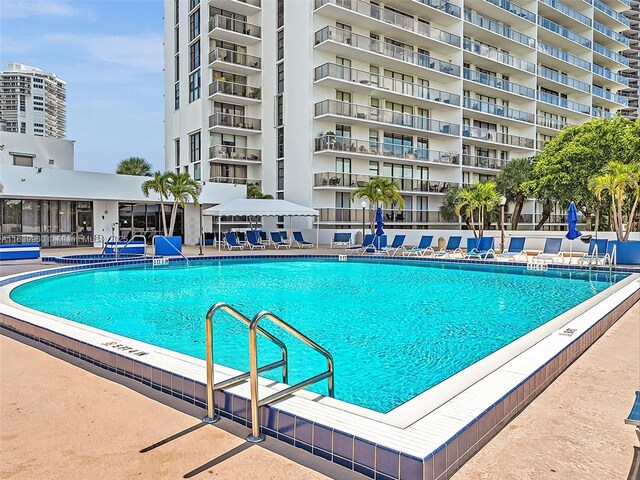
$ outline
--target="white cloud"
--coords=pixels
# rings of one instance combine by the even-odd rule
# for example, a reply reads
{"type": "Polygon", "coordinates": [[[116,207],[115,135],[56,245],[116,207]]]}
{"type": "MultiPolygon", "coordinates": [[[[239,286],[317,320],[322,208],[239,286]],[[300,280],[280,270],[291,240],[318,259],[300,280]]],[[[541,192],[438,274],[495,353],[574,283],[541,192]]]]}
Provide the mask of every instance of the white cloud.
{"type": "Polygon", "coordinates": [[[83,10],[73,5],[67,0],[2,0],[0,3],[0,13],[4,20],[32,18],[36,16],[57,17],[73,17],[81,14],[83,10]]]}

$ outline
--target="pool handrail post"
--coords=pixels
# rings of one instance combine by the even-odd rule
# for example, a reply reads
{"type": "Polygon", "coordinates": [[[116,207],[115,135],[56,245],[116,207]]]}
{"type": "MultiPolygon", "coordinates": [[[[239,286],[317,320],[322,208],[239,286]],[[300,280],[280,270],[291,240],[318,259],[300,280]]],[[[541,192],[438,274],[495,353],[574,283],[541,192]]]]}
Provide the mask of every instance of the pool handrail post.
{"type": "MultiPolygon", "coordinates": [[[[141,234],[137,234],[135,235],[134,235],[123,245],[122,250],[124,251],[129,244],[135,239],[138,238],[142,238],[144,246],[143,247],[143,255],[145,259],[147,255],[146,253],[147,249],[147,240],[145,236],[141,234]]],[[[116,247],[115,252],[116,260],[118,260],[117,240],[116,243],[116,247]]]]}
{"type": "Polygon", "coordinates": [[[206,317],[206,359],[207,381],[207,416],[203,418],[203,422],[208,423],[215,423],[220,420],[220,416],[215,414],[214,391],[214,379],[213,356],[213,331],[212,318],[215,311],[221,303],[218,303],[210,308],[206,317]]]}

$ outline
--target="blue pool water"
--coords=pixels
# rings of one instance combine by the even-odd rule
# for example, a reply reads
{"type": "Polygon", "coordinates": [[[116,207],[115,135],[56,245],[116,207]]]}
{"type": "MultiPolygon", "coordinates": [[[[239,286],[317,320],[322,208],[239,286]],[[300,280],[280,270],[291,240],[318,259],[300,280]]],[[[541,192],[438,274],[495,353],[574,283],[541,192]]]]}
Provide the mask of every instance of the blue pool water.
{"type": "MultiPolygon", "coordinates": [[[[35,309],[200,358],[205,358],[205,314],[211,305],[220,301],[229,303],[250,318],[263,309],[272,311],[333,353],[336,371],[336,398],[381,412],[389,411],[611,285],[610,275],[570,271],[528,272],[524,269],[418,262],[406,263],[284,259],[267,261],[251,260],[193,263],[188,267],[142,267],[96,270],[38,280],[14,289],[11,295],[16,302],[35,309]]],[[[248,371],[248,336],[246,327],[220,311],[215,318],[215,362],[248,371]]],[[[286,340],[290,354],[290,384],[324,370],[323,357],[264,322],[266,328],[286,340]]],[[[280,352],[267,342],[261,340],[259,364],[278,358],[280,352]]],[[[326,394],[326,381],[310,389],[326,394]]],[[[278,371],[264,375],[278,381],[278,371]]]]}

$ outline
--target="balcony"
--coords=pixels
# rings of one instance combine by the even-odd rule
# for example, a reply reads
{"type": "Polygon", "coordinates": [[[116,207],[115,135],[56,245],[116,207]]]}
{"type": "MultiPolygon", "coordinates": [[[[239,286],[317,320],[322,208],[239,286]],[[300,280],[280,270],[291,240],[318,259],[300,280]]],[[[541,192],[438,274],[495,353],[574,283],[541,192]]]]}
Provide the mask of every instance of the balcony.
{"type": "MultiPolygon", "coordinates": [[[[420,224],[445,224],[458,225],[457,221],[451,222],[444,219],[438,210],[400,210],[382,209],[385,225],[395,224],[395,228],[402,228],[403,224],[409,225],[420,224]]],[[[369,211],[365,210],[363,219],[363,210],[356,208],[341,208],[318,208],[320,214],[319,221],[326,224],[337,224],[346,225],[350,224],[362,226],[363,221],[368,224],[371,220],[369,211]]]]}
{"type": "Polygon", "coordinates": [[[503,118],[530,123],[534,123],[534,115],[523,111],[517,110],[493,103],[486,102],[464,96],[463,101],[463,107],[468,109],[502,117],[503,118]]]}
{"type": "Polygon", "coordinates": [[[209,147],[209,160],[222,161],[226,163],[257,164],[261,163],[261,150],[243,147],[224,145],[217,145],[209,147]]]}
{"type": "Polygon", "coordinates": [[[211,84],[209,86],[209,99],[215,101],[233,103],[231,104],[252,105],[260,103],[261,95],[261,90],[259,87],[255,87],[223,80],[216,80],[211,84]]]}
{"type": "Polygon", "coordinates": [[[538,100],[546,103],[554,105],[574,111],[580,113],[590,115],[591,108],[587,105],[578,103],[559,96],[548,93],[547,92],[537,91],[537,96],[538,100]]]}
{"type": "Polygon", "coordinates": [[[497,170],[501,170],[508,161],[502,159],[483,156],[476,156],[464,154],[462,156],[462,163],[463,167],[470,167],[484,169],[497,170]]]}
{"type": "Polygon", "coordinates": [[[624,45],[625,46],[629,46],[629,39],[620,33],[616,32],[602,24],[594,20],[594,30],[624,45]]]}
{"type": "Polygon", "coordinates": [[[226,72],[248,76],[259,72],[261,68],[261,59],[258,57],[222,48],[216,48],[209,53],[209,66],[218,70],[222,70],[226,72]]]}
{"type": "Polygon", "coordinates": [[[435,181],[424,179],[418,179],[398,177],[374,176],[366,174],[323,172],[314,174],[314,187],[339,188],[351,188],[355,189],[365,187],[373,178],[386,178],[397,183],[401,192],[421,193],[428,194],[441,194],[446,192],[449,188],[459,186],[454,182],[435,181]]]}
{"type": "Polygon", "coordinates": [[[446,0],[417,0],[423,4],[444,12],[458,18],[461,16],[461,11],[460,7],[446,0]]]}
{"type": "MultiPolygon", "coordinates": [[[[420,36],[456,47],[461,46],[461,41],[460,37],[422,22],[418,22],[412,17],[379,7],[379,6],[359,0],[315,0],[315,6],[316,10],[327,4],[334,5],[365,16],[383,23],[378,30],[386,28],[385,25],[396,27],[420,36]]],[[[391,36],[399,40],[403,40],[398,37],[399,32],[391,30],[388,33],[383,30],[377,33],[387,33],[391,36]]],[[[415,38],[412,38],[410,43],[417,43],[415,38]]],[[[344,21],[344,14],[338,18],[344,21]]],[[[359,20],[354,17],[354,21],[359,20]]]]}
{"type": "Polygon", "coordinates": [[[554,46],[538,41],[538,50],[543,53],[550,56],[554,57],[578,67],[588,70],[591,70],[591,63],[587,61],[577,57],[569,53],[554,46]]]}
{"type": "Polygon", "coordinates": [[[551,129],[558,130],[562,129],[565,126],[569,124],[565,121],[553,118],[546,117],[538,115],[536,121],[539,126],[544,127],[551,129]]]}
{"type": "Polygon", "coordinates": [[[614,52],[611,50],[595,42],[593,44],[593,51],[614,61],[625,66],[629,66],[629,59],[622,55],[614,52]]]}
{"type": "Polygon", "coordinates": [[[503,24],[497,22],[481,15],[469,9],[464,9],[464,18],[467,22],[497,34],[498,35],[512,40],[523,45],[533,48],[535,48],[535,39],[533,38],[518,32],[503,24]]]}
{"type": "Polygon", "coordinates": [[[338,154],[342,154],[346,153],[350,156],[361,155],[369,157],[379,157],[394,160],[399,159],[413,163],[432,163],[444,166],[455,166],[459,165],[459,155],[455,153],[427,149],[410,146],[360,140],[344,137],[329,135],[325,135],[315,139],[314,150],[316,153],[326,151],[335,152],[338,154]]]}
{"type": "Polygon", "coordinates": [[[331,26],[328,26],[315,33],[315,47],[323,43],[323,42],[332,41],[364,52],[368,52],[383,56],[387,58],[396,60],[414,65],[421,68],[425,68],[451,76],[460,77],[460,67],[455,64],[443,61],[407,48],[399,47],[392,44],[360,35],[331,26]]]}
{"type": "Polygon", "coordinates": [[[552,8],[577,21],[591,28],[591,19],[563,3],[557,0],[540,0],[541,3],[547,5],[552,8]]]}
{"type": "Polygon", "coordinates": [[[621,95],[616,94],[594,85],[592,88],[593,94],[597,96],[625,106],[629,105],[628,104],[628,99],[621,95]]]}
{"type": "Polygon", "coordinates": [[[243,45],[254,45],[260,41],[261,37],[261,27],[222,15],[215,15],[209,22],[209,33],[210,37],[215,39],[243,45]]]}
{"type": "Polygon", "coordinates": [[[474,127],[465,124],[462,129],[462,136],[468,138],[493,143],[497,143],[530,149],[534,149],[535,147],[533,139],[519,136],[505,134],[492,130],[474,127]]]}
{"type": "Polygon", "coordinates": [[[515,15],[531,22],[535,24],[535,14],[532,12],[517,5],[513,3],[508,0],[484,0],[515,15]]]}
{"type": "Polygon", "coordinates": [[[350,88],[356,89],[360,87],[369,94],[372,88],[384,93],[385,99],[390,99],[395,96],[389,93],[398,95],[398,101],[406,101],[409,96],[412,102],[419,99],[456,106],[460,106],[460,96],[458,95],[427,87],[417,84],[360,70],[331,63],[327,63],[315,68],[314,80],[318,82],[326,79],[338,80],[334,88],[344,88],[344,84],[339,82],[349,82],[350,88]]]}
{"type": "Polygon", "coordinates": [[[215,183],[240,184],[238,185],[254,185],[261,186],[261,180],[257,179],[252,179],[241,177],[214,176],[209,179],[210,182],[215,183]]]}
{"type": "Polygon", "coordinates": [[[536,64],[525,61],[519,58],[500,51],[487,45],[472,41],[468,39],[464,39],[463,46],[464,49],[472,53],[489,59],[514,68],[519,70],[523,70],[530,73],[535,73],[536,64]]]}
{"type": "Polygon", "coordinates": [[[209,130],[214,132],[235,134],[250,135],[261,134],[261,119],[219,112],[209,116],[209,130]]]}
{"type": "Polygon", "coordinates": [[[538,69],[538,75],[545,78],[564,85],[589,93],[590,91],[590,85],[586,83],[572,78],[558,72],[545,67],[539,66],[538,69]]]}
{"type": "Polygon", "coordinates": [[[231,11],[243,15],[250,16],[260,12],[261,4],[261,0],[216,0],[216,6],[222,10],[231,11]]]}
{"type": "MultiPolygon", "coordinates": [[[[616,12],[598,0],[594,0],[593,4],[596,9],[604,13],[610,17],[629,28],[630,22],[628,18],[627,18],[621,13],[616,12]]],[[[626,4],[629,5],[629,3],[626,4]]]]}
{"type": "Polygon", "coordinates": [[[480,84],[489,86],[494,88],[530,98],[535,98],[535,90],[531,88],[505,80],[499,78],[495,76],[479,72],[468,68],[463,68],[463,78],[480,84]]]}
{"type": "Polygon", "coordinates": [[[629,82],[627,78],[624,74],[617,74],[608,69],[594,63],[593,68],[593,72],[598,75],[605,78],[626,86],[628,86],[629,82]]]}
{"type": "Polygon", "coordinates": [[[542,27],[554,33],[570,40],[586,48],[591,48],[591,41],[588,39],[579,35],[572,31],[552,21],[541,16],[538,16],[538,24],[542,27]]]}
{"type": "Polygon", "coordinates": [[[419,131],[419,132],[428,131],[439,134],[450,135],[459,135],[459,124],[444,122],[397,111],[383,109],[333,100],[325,100],[315,104],[315,118],[319,118],[327,116],[333,116],[338,117],[343,122],[347,119],[353,119],[353,121],[348,120],[344,123],[355,124],[372,123],[376,125],[380,123],[393,126],[395,130],[412,132],[419,131]]]}

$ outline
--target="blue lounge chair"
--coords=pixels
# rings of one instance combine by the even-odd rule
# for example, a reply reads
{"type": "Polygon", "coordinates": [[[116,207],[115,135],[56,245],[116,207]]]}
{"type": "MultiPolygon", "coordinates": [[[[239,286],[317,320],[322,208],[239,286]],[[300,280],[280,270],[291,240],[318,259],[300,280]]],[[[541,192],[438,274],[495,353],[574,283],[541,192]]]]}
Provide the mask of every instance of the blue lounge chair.
{"type": "Polygon", "coordinates": [[[261,230],[257,230],[261,242],[266,243],[264,244],[268,243],[268,238],[267,233],[261,230]]]}
{"type": "MultiPolygon", "coordinates": [[[[635,401],[629,414],[625,421],[626,424],[634,425],[637,436],[640,442],[640,391],[635,391],[635,401]]],[[[627,480],[636,479],[640,478],[640,447],[634,445],[634,455],[627,480]]]]}
{"type": "Polygon", "coordinates": [[[351,247],[351,232],[335,232],[330,245],[333,249],[334,245],[338,246],[342,246],[351,247]]]}
{"type": "Polygon", "coordinates": [[[428,252],[433,255],[434,251],[431,245],[433,239],[433,235],[423,235],[420,240],[419,244],[415,247],[410,249],[403,252],[403,256],[409,256],[413,255],[420,256],[425,256],[428,252]]]}
{"type": "Polygon", "coordinates": [[[296,245],[299,248],[303,248],[308,245],[311,249],[315,245],[311,242],[304,240],[302,232],[298,231],[294,231],[293,234],[294,241],[296,245]]]}
{"type": "Polygon", "coordinates": [[[497,255],[496,254],[496,258],[501,259],[515,260],[517,257],[524,256],[526,262],[527,258],[527,254],[524,248],[526,237],[512,237],[510,240],[508,250],[497,255]]]}
{"type": "Polygon", "coordinates": [[[563,262],[563,255],[561,251],[562,242],[562,238],[547,238],[545,242],[544,250],[534,257],[533,258],[533,262],[541,261],[544,263],[559,259],[563,262]]]}
{"type": "Polygon", "coordinates": [[[361,245],[355,245],[347,247],[346,250],[347,254],[354,253],[362,253],[366,250],[371,248],[375,250],[374,242],[375,236],[374,234],[366,234],[361,245]]]}
{"type": "Polygon", "coordinates": [[[270,232],[271,239],[271,243],[275,246],[276,250],[282,247],[285,248],[290,248],[290,246],[288,242],[283,241],[280,232],[270,232]]]}
{"type": "Polygon", "coordinates": [[[282,241],[288,242],[288,234],[286,230],[282,230],[284,231],[279,231],[282,241]]]}
{"type": "Polygon", "coordinates": [[[229,250],[233,250],[231,249],[236,248],[243,250],[244,246],[239,243],[237,238],[235,232],[226,232],[224,237],[226,246],[229,250]]]}
{"type": "Polygon", "coordinates": [[[451,236],[448,240],[447,244],[445,248],[434,252],[434,256],[438,257],[439,256],[443,256],[448,257],[456,253],[460,253],[461,257],[463,254],[460,245],[462,240],[462,236],[451,236]]]}
{"type": "Polygon", "coordinates": [[[260,232],[256,230],[251,230],[246,232],[247,241],[248,247],[252,250],[255,248],[265,249],[266,245],[262,242],[260,236],[260,232]]]}
{"type": "Polygon", "coordinates": [[[246,244],[246,236],[245,232],[235,232],[237,239],[239,244],[244,245],[246,244]]]}
{"type": "Polygon", "coordinates": [[[395,235],[395,236],[391,245],[382,247],[380,250],[388,255],[393,255],[397,254],[397,252],[401,250],[405,251],[404,242],[407,235],[395,235]]]}
{"type": "Polygon", "coordinates": [[[466,259],[476,258],[485,260],[488,258],[493,258],[495,252],[493,248],[494,246],[494,237],[481,237],[478,242],[478,245],[467,252],[464,256],[465,260],[466,259]]]}
{"type": "Polygon", "coordinates": [[[598,261],[602,261],[602,265],[610,262],[610,258],[607,252],[608,244],[608,239],[591,239],[589,245],[589,249],[587,254],[577,260],[580,265],[584,263],[597,265],[598,261]]]}

